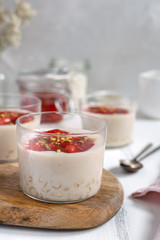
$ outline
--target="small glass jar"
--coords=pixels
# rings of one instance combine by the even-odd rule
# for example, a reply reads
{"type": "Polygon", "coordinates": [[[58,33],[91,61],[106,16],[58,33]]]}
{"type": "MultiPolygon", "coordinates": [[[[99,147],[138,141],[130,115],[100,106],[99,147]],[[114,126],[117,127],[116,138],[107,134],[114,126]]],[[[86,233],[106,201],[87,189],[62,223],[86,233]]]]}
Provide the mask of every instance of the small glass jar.
{"type": "Polygon", "coordinates": [[[160,70],[152,70],[150,71],[144,72],[140,74],[138,78],[139,86],[139,96],[138,100],[139,104],[139,111],[146,117],[154,119],[160,119],[160,70]]]}
{"type": "Polygon", "coordinates": [[[114,91],[99,91],[88,95],[86,98],[81,100],[80,105],[81,112],[84,112],[89,114],[89,115],[97,117],[105,120],[108,124],[108,129],[106,145],[107,148],[121,147],[126,145],[132,142],[133,140],[133,130],[135,118],[135,108],[130,100],[119,93],[114,91]]]}
{"type": "Polygon", "coordinates": [[[6,86],[7,88],[6,83],[6,78],[4,74],[2,73],[0,73],[0,93],[4,93],[6,90],[6,86]]]}
{"type": "MultiPolygon", "coordinates": [[[[5,161],[3,162],[10,161],[17,161],[18,159],[17,149],[16,134],[16,119],[21,116],[30,112],[35,112],[40,111],[41,107],[41,102],[37,97],[13,94],[4,93],[6,94],[0,94],[0,162],[5,161]]],[[[29,118],[28,121],[29,123],[29,118]]],[[[27,125],[27,120],[26,123],[27,125]]]]}
{"type": "Polygon", "coordinates": [[[88,81],[88,73],[90,66],[89,61],[85,59],[74,59],[76,60],[69,59],[65,59],[61,58],[63,59],[52,59],[50,62],[49,66],[51,69],[55,69],[56,68],[61,70],[62,71],[67,73],[69,77],[68,76],[71,91],[72,93],[72,97],[75,103],[76,107],[77,110],[79,106],[79,99],[85,97],[87,93],[88,81]]]}
{"type": "Polygon", "coordinates": [[[102,170],[104,157],[106,130],[106,121],[92,117],[85,114],[71,113],[63,113],[60,121],[57,122],[56,112],[46,112],[44,113],[29,114],[21,117],[17,120],[17,135],[19,159],[20,185],[23,192],[30,197],[36,200],[53,203],[54,202],[61,203],[76,202],[84,200],[93,196],[99,191],[101,184],[102,170]],[[32,130],[24,125],[25,119],[32,118],[34,123],[35,119],[40,123],[38,128],[32,130]],[[47,119],[46,123],[43,119],[47,119]]]}
{"type": "Polygon", "coordinates": [[[40,70],[32,72],[21,72],[18,77],[18,83],[21,94],[25,93],[26,94],[31,94],[41,99],[42,103],[42,111],[56,111],[60,112],[67,111],[74,111],[75,109],[74,103],[71,96],[71,93],[68,82],[68,78],[67,74],[61,71],[57,70],[52,70],[46,69],[44,70],[40,70]]]}

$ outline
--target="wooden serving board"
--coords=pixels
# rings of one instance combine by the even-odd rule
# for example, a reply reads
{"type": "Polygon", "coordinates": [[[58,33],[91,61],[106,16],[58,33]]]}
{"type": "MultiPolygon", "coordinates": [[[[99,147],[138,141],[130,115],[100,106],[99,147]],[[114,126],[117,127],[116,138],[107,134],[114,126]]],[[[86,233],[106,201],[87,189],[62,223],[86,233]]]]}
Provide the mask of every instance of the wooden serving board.
{"type": "Polygon", "coordinates": [[[23,194],[23,193],[20,189],[19,184],[18,163],[11,163],[9,164],[1,164],[0,167],[0,224],[20,226],[41,228],[56,229],[86,229],[95,227],[100,225],[104,223],[113,217],[121,207],[123,200],[123,190],[122,186],[115,176],[109,172],[105,170],[103,172],[102,185],[100,191],[94,196],[87,200],[78,203],[64,204],[53,204],[40,202],[32,199],[23,194]]]}

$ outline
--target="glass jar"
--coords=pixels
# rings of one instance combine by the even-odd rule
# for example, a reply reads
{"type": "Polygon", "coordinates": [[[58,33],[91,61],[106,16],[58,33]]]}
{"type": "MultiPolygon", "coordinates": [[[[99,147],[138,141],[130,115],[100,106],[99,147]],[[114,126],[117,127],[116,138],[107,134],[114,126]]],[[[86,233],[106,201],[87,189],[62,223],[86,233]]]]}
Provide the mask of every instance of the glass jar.
{"type": "Polygon", "coordinates": [[[73,100],[72,100],[70,88],[68,82],[68,77],[66,73],[58,70],[44,69],[46,70],[42,70],[31,72],[21,72],[18,77],[18,83],[21,94],[22,93],[35,95],[37,97],[41,99],[42,103],[42,111],[56,111],[60,112],[67,111],[74,111],[75,109],[73,100]]]}
{"type": "Polygon", "coordinates": [[[0,73],[0,93],[2,93],[6,92],[6,78],[4,74],[2,73],[0,73]]]}
{"type": "Polygon", "coordinates": [[[71,113],[62,113],[61,121],[59,121],[57,125],[56,116],[53,120],[53,115],[59,114],[54,112],[47,112],[43,113],[29,114],[28,115],[20,117],[17,122],[17,135],[19,159],[20,185],[23,192],[30,197],[36,200],[47,202],[59,202],[64,203],[81,201],[91,197],[97,193],[101,186],[102,171],[103,165],[105,145],[106,129],[107,126],[104,120],[92,117],[85,114],[71,113]],[[31,118],[34,122],[36,118],[40,124],[39,124],[38,128],[32,130],[24,125],[25,119],[31,118]],[[45,118],[48,122],[43,122],[45,118]]]}
{"type": "Polygon", "coordinates": [[[94,93],[90,94],[80,102],[80,106],[81,112],[84,112],[89,114],[89,115],[97,117],[105,120],[108,124],[108,129],[106,145],[107,148],[121,147],[126,145],[132,142],[133,140],[133,130],[135,118],[135,108],[133,104],[130,100],[119,93],[114,91],[99,91],[94,93]]]}
{"type": "MultiPolygon", "coordinates": [[[[33,96],[29,96],[4,93],[6,94],[0,94],[0,162],[15,161],[19,160],[18,159],[17,151],[16,132],[16,127],[15,123],[17,118],[30,112],[35,112],[40,111],[41,107],[41,101],[37,98],[33,96]]],[[[25,124],[29,123],[31,119],[26,120],[25,124]]]]}
{"type": "Polygon", "coordinates": [[[138,79],[139,85],[139,98],[138,96],[139,108],[140,112],[146,117],[153,119],[160,119],[160,70],[149,70],[151,71],[144,72],[140,74],[139,75],[138,79]]]}
{"type": "Polygon", "coordinates": [[[79,99],[85,97],[87,93],[88,81],[88,71],[90,67],[89,61],[84,59],[79,59],[75,60],[69,59],[52,59],[50,62],[49,66],[51,69],[55,69],[56,68],[67,73],[69,77],[68,77],[73,99],[76,105],[77,110],[79,106],[79,99]]]}

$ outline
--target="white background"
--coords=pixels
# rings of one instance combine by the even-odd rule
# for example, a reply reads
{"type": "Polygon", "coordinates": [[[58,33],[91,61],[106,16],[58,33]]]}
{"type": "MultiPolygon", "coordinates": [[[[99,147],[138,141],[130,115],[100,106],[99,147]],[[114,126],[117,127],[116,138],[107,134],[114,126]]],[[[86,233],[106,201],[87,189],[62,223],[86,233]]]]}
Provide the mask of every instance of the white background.
{"type": "MultiPolygon", "coordinates": [[[[37,15],[32,21],[30,25],[23,28],[23,37],[21,45],[18,49],[7,49],[1,56],[0,64],[1,70],[5,72],[10,82],[9,87],[9,92],[15,89],[15,80],[18,71],[24,69],[32,70],[41,67],[46,67],[51,57],[70,57],[75,58],[80,57],[84,58],[86,57],[90,60],[92,67],[90,72],[89,87],[90,90],[105,89],[117,89],[128,95],[136,97],[138,93],[138,85],[137,76],[140,72],[152,69],[159,69],[160,53],[159,49],[160,43],[160,0],[97,0],[40,0],[28,0],[32,3],[33,8],[37,10],[37,15]]],[[[3,2],[9,6],[13,5],[13,1],[9,0],[3,2]]]]}

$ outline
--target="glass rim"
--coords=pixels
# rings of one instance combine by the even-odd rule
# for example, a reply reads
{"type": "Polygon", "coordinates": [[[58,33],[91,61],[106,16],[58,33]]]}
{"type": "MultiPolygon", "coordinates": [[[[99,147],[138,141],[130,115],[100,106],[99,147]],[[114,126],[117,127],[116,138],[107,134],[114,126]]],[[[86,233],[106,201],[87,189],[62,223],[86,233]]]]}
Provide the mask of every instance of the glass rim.
{"type": "MultiPolygon", "coordinates": [[[[62,112],[64,113],[54,111],[50,111],[46,112],[38,112],[26,114],[16,119],[16,125],[26,131],[31,133],[35,133],[41,135],[53,136],[53,133],[46,133],[33,130],[23,126],[22,125],[20,122],[20,120],[26,117],[34,116],[39,115],[39,116],[45,114],[57,114],[74,116],[75,115],[84,116],[88,118],[97,120],[103,122],[103,128],[102,126],[99,130],[91,131],[87,132],[89,131],[78,132],[71,134],[70,133],[68,134],[62,133],[58,134],[54,133],[55,136],[75,136],[92,135],[97,134],[102,131],[103,131],[108,127],[108,123],[103,119],[94,116],[90,116],[90,115],[86,113],[70,112],[62,112]]],[[[75,129],[74,127],[73,129],[75,129]]],[[[63,119],[62,120],[63,122],[63,119]]]]}
{"type": "Polygon", "coordinates": [[[47,81],[49,83],[69,80],[70,78],[70,77],[67,72],[62,72],[57,69],[46,68],[42,68],[40,69],[39,69],[31,71],[27,70],[21,71],[19,73],[18,72],[17,83],[24,83],[28,84],[28,82],[42,82],[47,81]]]}
{"type": "Polygon", "coordinates": [[[19,107],[21,108],[19,109],[22,109],[28,107],[32,107],[38,104],[41,104],[42,101],[37,97],[32,95],[23,94],[9,93],[0,93],[0,97],[12,97],[16,98],[14,97],[21,99],[29,98],[37,101],[34,103],[23,106],[0,106],[0,109],[8,109],[12,108],[10,109],[15,109],[19,107]]]}
{"type": "Polygon", "coordinates": [[[86,70],[90,69],[90,63],[88,58],[77,57],[75,58],[67,58],[63,57],[55,58],[54,57],[50,59],[49,66],[51,68],[58,68],[71,70],[75,69],[73,70],[86,70]]]}
{"type": "Polygon", "coordinates": [[[110,95],[113,94],[111,95],[123,96],[123,94],[119,91],[111,89],[107,90],[99,90],[92,92],[88,93],[87,96],[99,96],[108,95],[106,94],[110,95]]]}
{"type": "Polygon", "coordinates": [[[138,80],[145,79],[153,79],[160,80],[160,70],[152,69],[154,70],[144,71],[146,72],[141,72],[138,77],[140,79],[138,80]],[[157,76],[158,73],[159,76],[157,76]]]}
{"type": "Polygon", "coordinates": [[[70,93],[70,87],[69,89],[67,82],[68,84],[67,79],[48,79],[50,78],[43,79],[45,78],[39,79],[34,79],[30,78],[32,79],[22,79],[18,80],[18,83],[21,91],[22,90],[29,92],[35,92],[36,94],[41,93],[52,93],[52,94],[56,93],[65,94],[66,92],[70,93]]]}
{"type": "Polygon", "coordinates": [[[133,107],[135,106],[134,99],[133,99],[130,97],[125,96],[120,92],[112,90],[101,90],[91,93],[87,94],[85,97],[80,99],[80,104],[86,103],[84,104],[87,105],[91,105],[93,102],[96,105],[101,104],[105,105],[110,104],[116,104],[120,106],[120,105],[125,106],[129,106],[133,107]]]}

